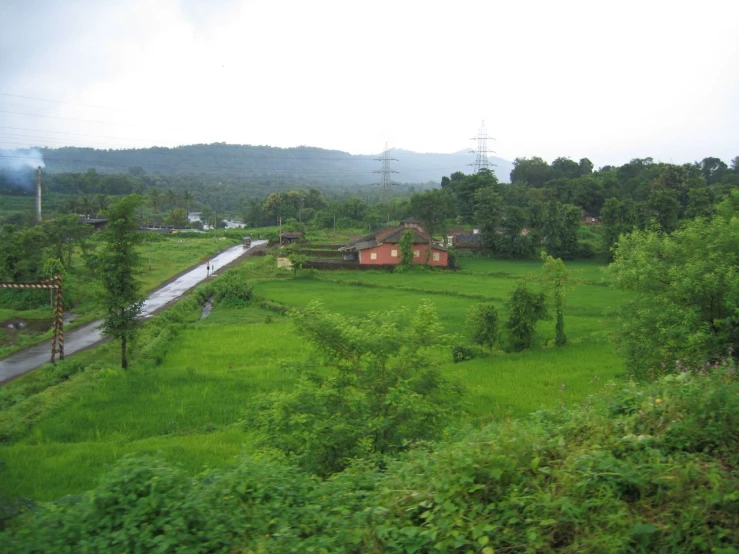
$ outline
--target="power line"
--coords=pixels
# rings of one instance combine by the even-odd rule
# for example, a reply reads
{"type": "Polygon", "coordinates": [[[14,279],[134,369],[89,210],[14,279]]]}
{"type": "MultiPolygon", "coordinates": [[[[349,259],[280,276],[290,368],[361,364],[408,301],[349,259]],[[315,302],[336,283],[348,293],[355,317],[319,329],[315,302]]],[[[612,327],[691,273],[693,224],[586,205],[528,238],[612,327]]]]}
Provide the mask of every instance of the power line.
{"type": "Polygon", "coordinates": [[[107,135],[85,134],[81,133],[67,132],[53,131],[49,130],[33,129],[6,126],[0,128],[33,132],[50,133],[50,134],[69,135],[100,138],[108,138],[116,140],[130,140],[149,143],[154,142],[169,144],[179,145],[179,141],[170,141],[155,139],[147,139],[127,137],[118,137],[107,135]]]}
{"type": "Polygon", "coordinates": [[[0,113],[4,113],[8,114],[35,117],[55,119],[87,123],[117,126],[158,129],[175,131],[180,132],[192,132],[192,130],[184,129],[179,129],[163,127],[159,126],[141,125],[126,123],[114,123],[102,121],[89,120],[56,116],[18,112],[7,110],[0,110],[0,113]]]}
{"type": "Polygon", "coordinates": [[[36,97],[7,93],[0,93],[0,96],[3,96],[38,101],[62,104],[86,107],[98,109],[102,109],[120,111],[139,113],[148,113],[136,110],[132,110],[127,108],[122,108],[106,106],[100,106],[82,103],[77,103],[66,101],[47,99],[36,97]]]}

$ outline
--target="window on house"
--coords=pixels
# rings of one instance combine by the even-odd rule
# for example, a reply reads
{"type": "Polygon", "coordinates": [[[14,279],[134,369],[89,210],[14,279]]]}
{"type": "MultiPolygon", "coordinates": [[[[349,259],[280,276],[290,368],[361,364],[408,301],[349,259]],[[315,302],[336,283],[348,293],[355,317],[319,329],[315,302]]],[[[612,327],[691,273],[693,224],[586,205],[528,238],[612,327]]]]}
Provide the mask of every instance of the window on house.
{"type": "Polygon", "coordinates": [[[412,251],[414,252],[414,257],[416,258],[420,257],[420,252],[421,251],[417,250],[412,251]]]}
{"type": "Polygon", "coordinates": [[[391,257],[397,258],[398,256],[398,250],[394,249],[392,250],[391,251],[391,257]]]}
{"type": "Polygon", "coordinates": [[[376,260],[377,258],[377,253],[373,252],[371,253],[370,254],[370,259],[372,260],[376,260]]]}
{"type": "Polygon", "coordinates": [[[439,261],[440,259],[440,254],[438,253],[433,253],[433,261],[439,261]]]}

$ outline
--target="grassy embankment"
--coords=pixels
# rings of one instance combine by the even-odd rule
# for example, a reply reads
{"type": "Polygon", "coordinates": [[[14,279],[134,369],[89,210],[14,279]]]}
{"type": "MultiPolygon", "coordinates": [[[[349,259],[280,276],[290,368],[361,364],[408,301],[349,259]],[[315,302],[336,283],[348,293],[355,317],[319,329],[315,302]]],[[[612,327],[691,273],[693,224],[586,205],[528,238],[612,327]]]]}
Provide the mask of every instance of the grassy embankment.
{"type": "MultiPolygon", "coordinates": [[[[226,467],[252,446],[250,398],[262,392],[292,386],[300,367],[318,362],[312,349],[294,334],[292,324],[281,314],[254,306],[241,310],[216,308],[209,318],[198,322],[198,307],[192,306],[175,336],[148,355],[148,363],[140,356],[128,373],[115,369],[118,345],[109,344],[78,356],[79,361],[96,367],[17,403],[0,414],[0,428],[7,440],[0,448],[0,458],[7,466],[0,474],[1,487],[11,496],[22,495],[44,501],[88,489],[115,459],[129,452],[162,452],[165,458],[195,473],[206,467],[226,467]]],[[[569,293],[565,322],[570,344],[562,348],[553,348],[554,322],[539,324],[539,346],[519,354],[497,352],[491,356],[453,365],[448,349],[441,352],[444,372],[466,385],[469,419],[479,421],[522,415],[538,409],[585,401],[619,376],[622,365],[608,341],[609,325],[608,309],[621,304],[624,296],[600,283],[602,273],[596,263],[572,263],[569,267],[581,269],[581,283],[569,293]]],[[[424,297],[433,300],[447,333],[455,334],[464,342],[466,312],[472,304],[486,299],[496,303],[505,319],[504,300],[519,278],[539,269],[537,262],[507,262],[482,259],[465,260],[463,271],[396,274],[377,272],[333,272],[321,274],[323,280],[293,279],[276,271],[270,258],[249,260],[239,270],[251,275],[257,296],[279,305],[302,307],[317,298],[329,309],[357,317],[402,305],[415,308],[424,297]]],[[[42,378],[43,371],[24,377],[12,385],[18,393],[42,378]]]]}
{"type": "MultiPolygon", "coordinates": [[[[238,243],[235,238],[195,237],[183,238],[176,235],[161,235],[156,242],[148,242],[138,247],[143,263],[140,277],[143,290],[148,293],[183,271],[198,264],[224,249],[238,243]]],[[[97,284],[88,271],[78,252],[73,258],[73,267],[65,286],[65,299],[73,304],[70,309],[79,317],[66,327],[68,330],[98,318],[101,314],[94,301],[94,295],[97,284]]],[[[0,326],[0,357],[4,357],[16,351],[51,338],[52,312],[51,308],[42,307],[30,310],[0,309],[0,322],[16,319],[23,319],[29,321],[48,321],[48,330],[38,330],[34,332],[12,332],[0,326]]]]}

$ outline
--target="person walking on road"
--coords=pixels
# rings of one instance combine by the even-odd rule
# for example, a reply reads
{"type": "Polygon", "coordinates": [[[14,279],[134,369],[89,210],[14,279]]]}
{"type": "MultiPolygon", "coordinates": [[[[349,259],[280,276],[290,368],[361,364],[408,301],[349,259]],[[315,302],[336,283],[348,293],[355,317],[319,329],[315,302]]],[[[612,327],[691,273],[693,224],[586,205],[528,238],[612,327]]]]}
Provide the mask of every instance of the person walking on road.
{"type": "Polygon", "coordinates": [[[208,262],[208,265],[206,267],[206,275],[209,276],[210,274],[210,262],[208,262]]]}

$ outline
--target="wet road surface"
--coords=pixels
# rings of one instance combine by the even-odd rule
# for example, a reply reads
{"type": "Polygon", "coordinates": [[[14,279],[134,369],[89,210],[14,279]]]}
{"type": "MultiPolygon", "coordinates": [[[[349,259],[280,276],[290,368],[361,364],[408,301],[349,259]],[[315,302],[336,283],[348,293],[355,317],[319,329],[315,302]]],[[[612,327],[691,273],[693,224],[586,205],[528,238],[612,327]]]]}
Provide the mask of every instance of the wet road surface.
{"type": "MultiPolygon", "coordinates": [[[[267,243],[266,240],[253,241],[250,248],[246,249],[241,245],[234,246],[211,258],[211,262],[205,262],[180,276],[160,289],[152,293],[146,300],[143,307],[143,317],[147,318],[152,316],[155,312],[178,298],[208,277],[207,267],[212,261],[216,272],[241,256],[257,247],[267,243]]],[[[15,353],[4,359],[0,360],[0,383],[3,383],[50,362],[51,341],[45,342],[15,353]]],[[[64,344],[65,356],[69,356],[104,340],[100,327],[103,321],[95,321],[64,334],[64,344]]]]}

